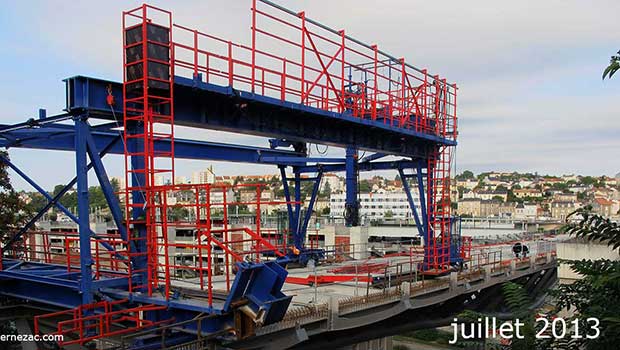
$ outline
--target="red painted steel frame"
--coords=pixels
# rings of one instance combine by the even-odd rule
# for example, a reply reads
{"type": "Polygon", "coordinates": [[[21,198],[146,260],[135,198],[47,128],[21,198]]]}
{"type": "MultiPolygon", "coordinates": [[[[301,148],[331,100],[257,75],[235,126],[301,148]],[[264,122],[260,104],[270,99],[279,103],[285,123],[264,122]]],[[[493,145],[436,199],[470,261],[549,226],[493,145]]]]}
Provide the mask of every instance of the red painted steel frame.
{"type": "Polygon", "coordinates": [[[168,176],[170,182],[174,184],[174,107],[173,103],[174,55],[172,36],[172,14],[168,11],[145,4],[137,8],[123,13],[123,78],[124,123],[126,127],[124,135],[125,155],[125,193],[126,227],[129,238],[128,246],[135,248],[128,255],[131,259],[144,258],[147,262],[146,267],[139,269],[130,264],[130,275],[141,274],[147,276],[146,281],[142,281],[140,285],[134,285],[134,280],[129,278],[130,291],[146,291],[150,296],[158,286],[157,241],[162,238],[154,224],[154,187],[159,179],[168,176]],[[152,38],[149,29],[154,27],[166,29],[168,37],[159,41],[152,38]],[[164,78],[151,75],[151,66],[168,67],[164,78]],[[170,149],[162,151],[155,151],[154,143],[161,140],[169,140],[170,149]],[[140,27],[142,37],[134,42],[129,41],[128,31],[140,27]],[[165,61],[151,53],[151,49],[164,48],[170,60],[165,61]],[[141,48],[141,53],[136,60],[130,61],[127,52],[134,47],[141,48]],[[129,69],[141,70],[141,75],[136,79],[129,79],[129,69]],[[146,236],[135,234],[137,227],[143,225],[146,229],[146,236]],[[133,193],[141,194],[143,203],[132,201],[133,193]],[[144,217],[135,217],[133,210],[144,210],[144,217]],[[136,168],[131,163],[136,163],[138,158],[144,167],[136,168]],[[136,92],[135,84],[141,84],[141,92],[136,92]],[[143,252],[134,247],[147,246],[143,252]],[[131,131],[132,124],[140,130],[131,131]],[[164,87],[157,89],[152,84],[164,87]]]}
{"type": "Polygon", "coordinates": [[[157,262],[157,274],[154,278],[154,284],[165,287],[165,295],[169,297],[174,281],[188,273],[194,277],[182,279],[184,283],[190,283],[207,292],[209,305],[212,306],[215,290],[226,292],[230,290],[236,267],[235,262],[251,261],[258,262],[273,258],[284,256],[286,252],[286,242],[282,245],[272,243],[273,237],[285,235],[272,229],[263,230],[261,216],[265,206],[286,206],[286,202],[262,200],[262,184],[223,185],[207,184],[178,184],[174,185],[157,186],[153,188],[155,194],[153,205],[155,221],[152,226],[160,234],[160,238],[154,242],[153,250],[157,252],[154,258],[157,262]],[[229,210],[236,207],[252,207],[255,212],[253,228],[243,225],[232,225],[229,218],[229,210]],[[188,253],[192,261],[190,265],[178,261],[177,257],[183,258],[182,253],[188,253]],[[180,239],[176,237],[176,232],[187,231],[191,233],[188,239],[180,239]],[[178,195],[184,195],[188,200],[175,202],[178,195]]]}
{"type": "Polygon", "coordinates": [[[88,342],[98,339],[132,333],[136,331],[170,322],[173,319],[155,322],[140,318],[142,314],[149,311],[165,310],[167,306],[145,305],[130,308],[125,305],[128,300],[104,301],[80,306],[74,309],[34,316],[34,334],[39,334],[41,321],[45,319],[57,322],[57,331],[51,334],[63,336],[64,340],[57,343],[62,347],[75,344],[83,345],[88,342]]]}
{"type": "Polygon", "coordinates": [[[301,12],[294,16],[266,3],[253,0],[251,42],[249,46],[232,42],[213,35],[174,23],[174,66],[178,75],[198,78],[199,73],[205,82],[232,87],[283,100],[339,113],[349,113],[355,117],[374,120],[396,127],[410,129],[451,139],[456,139],[456,85],[447,83],[445,79],[429,75],[426,70],[414,68],[402,59],[395,59],[379,50],[377,45],[367,45],[345,35],[344,30],[335,31],[307,19],[305,12],[301,12]],[[279,47],[280,55],[260,47],[279,47]]]}

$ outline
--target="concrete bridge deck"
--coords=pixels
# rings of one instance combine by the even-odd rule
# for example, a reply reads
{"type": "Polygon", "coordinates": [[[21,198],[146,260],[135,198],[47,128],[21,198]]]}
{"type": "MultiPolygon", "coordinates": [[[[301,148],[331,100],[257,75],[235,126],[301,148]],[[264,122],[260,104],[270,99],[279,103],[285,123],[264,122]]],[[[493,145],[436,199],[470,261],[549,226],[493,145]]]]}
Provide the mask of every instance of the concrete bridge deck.
{"type": "MultiPolygon", "coordinates": [[[[557,281],[557,259],[550,253],[546,255],[513,261],[496,269],[490,265],[470,272],[458,273],[454,272],[440,278],[412,283],[408,282],[379,291],[371,289],[361,295],[345,297],[347,287],[351,292],[351,282],[343,284],[319,286],[315,289],[319,296],[317,304],[292,305],[284,320],[278,323],[257,328],[254,336],[244,341],[228,344],[229,347],[239,349],[283,349],[287,348],[304,349],[336,348],[369,340],[392,335],[415,329],[435,327],[449,324],[455,315],[465,308],[480,310],[499,305],[501,297],[501,285],[508,281],[518,281],[524,284],[532,297],[536,298],[557,281]]],[[[314,288],[305,288],[298,289],[300,295],[314,294],[314,288]]]]}

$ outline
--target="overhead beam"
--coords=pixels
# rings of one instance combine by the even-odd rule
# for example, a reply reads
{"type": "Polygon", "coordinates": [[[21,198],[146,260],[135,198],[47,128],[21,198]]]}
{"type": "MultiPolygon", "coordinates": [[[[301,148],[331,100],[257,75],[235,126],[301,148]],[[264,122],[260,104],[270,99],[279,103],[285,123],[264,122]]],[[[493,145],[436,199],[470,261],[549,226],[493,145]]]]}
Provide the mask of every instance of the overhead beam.
{"type": "MultiPolygon", "coordinates": [[[[174,142],[175,152],[175,159],[182,159],[222,161],[249,163],[272,163],[271,161],[279,159],[292,160],[305,158],[303,153],[292,151],[249,146],[241,146],[222,143],[190,140],[177,138],[174,142]]],[[[39,128],[24,128],[17,130],[4,132],[0,137],[0,147],[5,147],[67,151],[75,151],[75,132],[72,126],[60,124],[52,124],[39,128]]],[[[103,149],[120,135],[120,131],[98,131],[92,130],[91,133],[95,144],[98,149],[103,149]]],[[[109,154],[124,154],[124,144],[117,143],[109,150],[109,154]]],[[[169,148],[169,140],[160,140],[155,142],[155,149],[165,150],[169,148]]],[[[0,125],[0,129],[4,128],[10,129],[11,125],[0,125]]]]}
{"type": "MultiPolygon", "coordinates": [[[[451,146],[456,145],[456,141],[412,129],[396,127],[380,121],[354,117],[346,113],[337,113],[257,94],[176,76],[175,81],[175,125],[232,132],[258,136],[281,138],[294,141],[317,143],[340,147],[355,145],[357,149],[409,157],[426,157],[437,144],[451,146]]],[[[113,120],[122,117],[122,84],[83,76],[65,79],[67,86],[67,110],[71,113],[84,113],[104,119],[113,120]],[[109,88],[116,100],[113,113],[106,101],[109,88]]]]}
{"type": "MultiPolygon", "coordinates": [[[[394,161],[372,162],[363,162],[358,164],[359,171],[391,170],[401,168],[410,168],[416,166],[417,162],[406,160],[396,160],[394,161]]],[[[329,172],[342,172],[346,170],[346,163],[342,163],[338,164],[318,164],[298,167],[300,173],[316,173],[320,171],[329,172]]]]}

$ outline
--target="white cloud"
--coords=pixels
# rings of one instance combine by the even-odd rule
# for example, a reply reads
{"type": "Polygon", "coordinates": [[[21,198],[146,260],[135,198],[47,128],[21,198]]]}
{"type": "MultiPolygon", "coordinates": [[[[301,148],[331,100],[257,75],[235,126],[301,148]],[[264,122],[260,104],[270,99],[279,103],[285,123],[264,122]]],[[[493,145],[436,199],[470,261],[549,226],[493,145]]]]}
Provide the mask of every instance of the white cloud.
{"type": "MultiPolygon", "coordinates": [[[[460,143],[457,162],[459,169],[488,170],[496,168],[541,171],[552,173],[574,172],[593,174],[618,172],[620,165],[616,154],[620,144],[613,132],[620,132],[620,123],[616,112],[620,81],[601,82],[600,76],[609,56],[617,50],[617,15],[620,11],[620,1],[587,2],[578,0],[516,1],[437,1],[305,0],[281,2],[295,11],[305,9],[308,16],[370,43],[377,43],[380,48],[457,83],[459,88],[460,143]]],[[[15,39],[6,43],[5,50],[13,50],[16,55],[32,56],[36,51],[67,63],[66,67],[48,67],[49,74],[84,74],[116,79],[121,78],[121,11],[141,4],[137,1],[92,2],[56,0],[13,4],[4,6],[13,18],[22,18],[12,30],[15,39]]],[[[173,10],[176,22],[236,41],[250,43],[250,0],[224,2],[212,0],[174,2],[154,1],[155,5],[173,10]]],[[[47,97],[50,91],[38,90],[36,80],[10,87],[10,93],[47,97]]],[[[209,133],[204,139],[266,145],[262,139],[209,133]]],[[[27,111],[36,111],[31,101],[15,101],[5,97],[20,117],[27,111]]],[[[222,168],[233,173],[240,168],[230,165],[222,168]]]]}

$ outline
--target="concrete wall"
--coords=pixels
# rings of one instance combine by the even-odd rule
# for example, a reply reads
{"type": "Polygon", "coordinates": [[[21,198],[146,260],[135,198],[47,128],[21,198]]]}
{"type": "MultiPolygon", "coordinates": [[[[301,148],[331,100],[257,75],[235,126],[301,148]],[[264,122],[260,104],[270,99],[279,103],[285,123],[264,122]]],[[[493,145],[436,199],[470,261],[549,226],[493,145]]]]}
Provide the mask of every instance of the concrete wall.
{"type": "MultiPolygon", "coordinates": [[[[588,259],[598,259],[602,258],[616,260],[620,260],[620,255],[617,250],[613,251],[606,245],[592,243],[574,242],[557,242],[557,255],[559,259],[571,259],[575,260],[588,259]]],[[[570,267],[564,264],[560,264],[558,268],[558,275],[561,280],[571,280],[578,279],[579,275],[573,272],[570,267]]]]}

